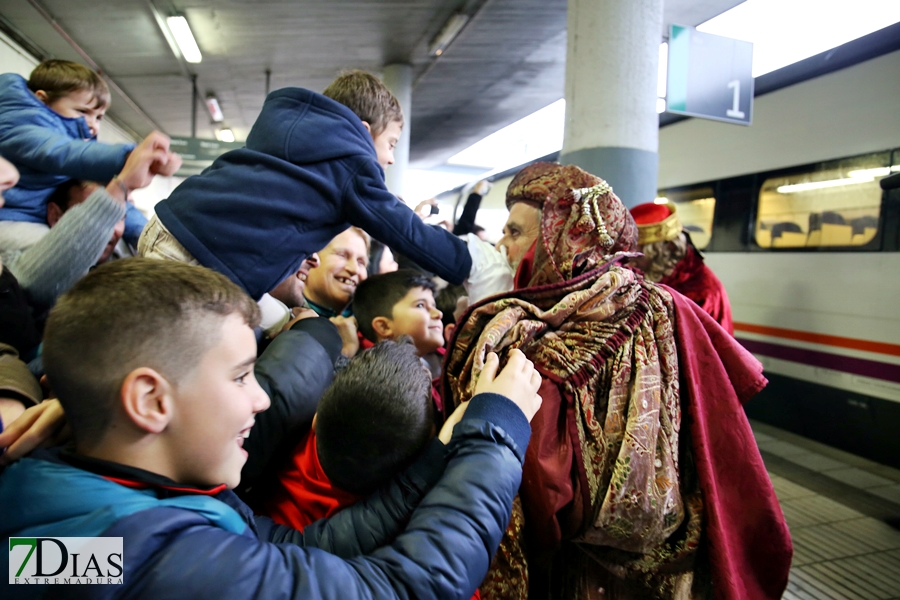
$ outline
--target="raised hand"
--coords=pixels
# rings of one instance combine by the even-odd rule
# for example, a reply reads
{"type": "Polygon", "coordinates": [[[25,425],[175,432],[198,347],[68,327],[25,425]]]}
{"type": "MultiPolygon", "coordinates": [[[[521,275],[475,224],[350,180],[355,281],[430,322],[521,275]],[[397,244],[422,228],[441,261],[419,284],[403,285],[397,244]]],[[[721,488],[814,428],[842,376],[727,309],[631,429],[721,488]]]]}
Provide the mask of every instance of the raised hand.
{"type": "Polygon", "coordinates": [[[475,390],[475,394],[484,393],[494,393],[502,395],[508,398],[520,408],[530,422],[540,407],[542,400],[538,392],[542,380],[540,374],[535,370],[532,362],[518,349],[512,349],[509,354],[508,363],[498,375],[499,361],[498,355],[492,352],[487,355],[484,367],[479,377],[475,390]]]}

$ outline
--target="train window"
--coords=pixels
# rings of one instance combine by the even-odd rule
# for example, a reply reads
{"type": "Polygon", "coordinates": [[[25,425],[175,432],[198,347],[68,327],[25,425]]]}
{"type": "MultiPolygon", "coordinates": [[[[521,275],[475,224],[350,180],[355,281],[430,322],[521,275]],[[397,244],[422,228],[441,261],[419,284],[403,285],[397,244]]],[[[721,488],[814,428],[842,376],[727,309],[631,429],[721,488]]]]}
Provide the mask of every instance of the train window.
{"type": "Polygon", "coordinates": [[[689,232],[695,247],[702,250],[710,243],[715,206],[714,192],[712,187],[703,187],[686,190],[665,190],[659,192],[660,202],[664,198],[673,203],[677,204],[678,215],[681,221],[683,228],[689,232]]]}
{"type": "Polygon", "coordinates": [[[894,171],[900,171],[900,166],[891,166],[890,154],[885,152],[823,164],[819,169],[766,179],[760,190],[755,235],[756,242],[760,247],[779,248],[861,246],[872,242],[878,231],[882,193],[878,180],[894,171]]]}

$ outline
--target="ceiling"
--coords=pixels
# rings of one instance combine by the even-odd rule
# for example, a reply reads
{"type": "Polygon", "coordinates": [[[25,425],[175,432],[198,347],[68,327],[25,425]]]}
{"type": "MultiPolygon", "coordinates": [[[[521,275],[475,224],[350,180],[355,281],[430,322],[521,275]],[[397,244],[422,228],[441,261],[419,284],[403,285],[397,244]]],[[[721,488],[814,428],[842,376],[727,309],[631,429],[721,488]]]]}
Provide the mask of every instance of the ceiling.
{"type": "MultiPolygon", "coordinates": [[[[122,91],[114,90],[110,117],[140,137],[157,128],[171,135],[191,135],[191,74],[196,74],[200,96],[214,94],[238,140],[244,140],[266,97],[266,69],[271,71],[270,90],[293,85],[320,91],[343,69],[360,68],[380,74],[386,64],[412,64],[414,85],[412,104],[410,163],[417,168],[431,167],[489,134],[563,97],[566,44],[566,0],[78,0],[0,0],[0,28],[40,56],[85,61],[65,38],[69,37],[122,91]],[[190,66],[174,56],[154,14],[185,13],[204,57],[201,63],[190,66]],[[428,45],[455,11],[471,15],[469,22],[441,57],[429,58],[428,45]]],[[[742,0],[671,0],[665,5],[664,24],[696,25],[740,3],[742,0]]],[[[202,104],[198,110],[197,136],[212,138],[215,131],[202,104]]]]}

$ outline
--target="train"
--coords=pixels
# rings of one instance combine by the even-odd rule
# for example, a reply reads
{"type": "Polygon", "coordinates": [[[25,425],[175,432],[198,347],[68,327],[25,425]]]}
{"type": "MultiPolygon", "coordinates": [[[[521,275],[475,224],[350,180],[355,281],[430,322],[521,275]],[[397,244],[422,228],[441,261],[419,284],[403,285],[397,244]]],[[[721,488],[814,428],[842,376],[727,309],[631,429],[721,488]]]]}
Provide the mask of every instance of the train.
{"type": "MultiPolygon", "coordinates": [[[[683,222],[711,268],[725,284],[732,306],[736,338],[762,362],[770,385],[745,406],[749,417],[878,462],[900,469],[900,190],[883,191],[878,182],[900,169],[900,28],[894,26],[758,79],[752,127],[745,127],[695,119],[660,119],[658,197],[677,203],[683,222]]],[[[509,182],[525,164],[492,177],[494,187],[483,200],[479,221],[494,237],[505,216],[504,195],[509,182]]],[[[451,204],[462,190],[452,190],[445,198],[451,204]]]]}

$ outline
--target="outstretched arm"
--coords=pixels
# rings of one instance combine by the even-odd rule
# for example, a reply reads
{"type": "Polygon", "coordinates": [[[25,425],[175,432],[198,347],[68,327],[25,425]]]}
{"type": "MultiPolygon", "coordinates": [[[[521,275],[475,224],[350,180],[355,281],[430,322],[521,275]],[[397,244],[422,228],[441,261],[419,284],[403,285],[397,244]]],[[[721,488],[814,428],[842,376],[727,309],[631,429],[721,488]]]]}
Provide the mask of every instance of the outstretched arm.
{"type": "Polygon", "coordinates": [[[74,179],[102,181],[108,181],[122,169],[129,153],[134,148],[133,144],[120,144],[112,145],[86,140],[76,140],[57,132],[49,126],[41,124],[36,125],[24,124],[8,129],[0,140],[0,153],[10,157],[14,157],[17,164],[39,171],[61,175],[74,179]]]}
{"type": "Polygon", "coordinates": [[[406,256],[413,257],[420,266],[455,284],[461,284],[471,271],[472,261],[465,243],[448,231],[440,227],[427,225],[406,205],[386,189],[380,168],[373,163],[363,165],[344,191],[343,202],[343,216],[350,223],[362,228],[375,238],[406,256]]]}

